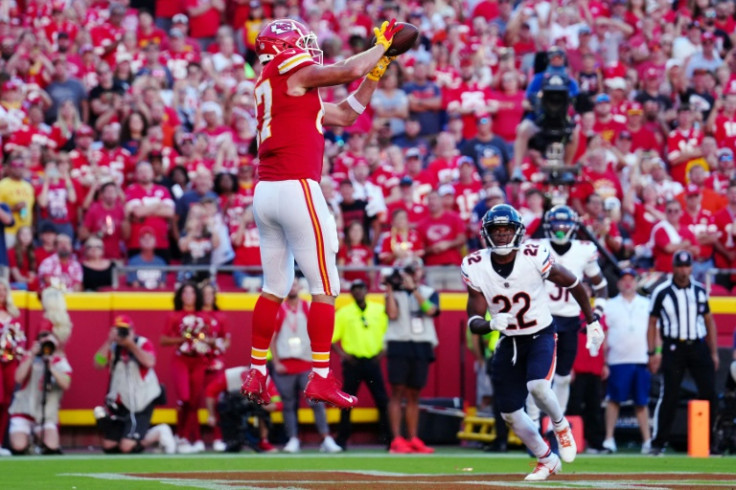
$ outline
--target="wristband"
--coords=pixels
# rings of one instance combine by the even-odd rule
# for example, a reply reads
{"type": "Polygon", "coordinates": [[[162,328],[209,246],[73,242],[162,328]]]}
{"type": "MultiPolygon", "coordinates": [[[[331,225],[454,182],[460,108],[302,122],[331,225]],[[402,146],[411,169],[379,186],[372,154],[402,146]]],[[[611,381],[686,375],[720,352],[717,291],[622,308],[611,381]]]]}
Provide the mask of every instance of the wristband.
{"type": "Polygon", "coordinates": [[[434,305],[431,301],[427,299],[420,305],[420,308],[423,313],[425,313],[430,310],[431,310],[434,305]]]}
{"type": "Polygon", "coordinates": [[[101,353],[97,353],[94,357],[95,362],[98,366],[103,367],[107,364],[107,357],[101,353]]]}
{"type": "Polygon", "coordinates": [[[346,99],[346,101],[350,107],[353,111],[360,115],[365,111],[366,107],[360,103],[354,95],[355,94],[350,94],[346,99]]]}
{"type": "Polygon", "coordinates": [[[565,287],[565,289],[571,289],[575,287],[579,284],[580,280],[579,277],[576,277],[576,280],[570,285],[565,287]]]}
{"type": "Polygon", "coordinates": [[[470,318],[469,318],[467,323],[467,327],[470,328],[471,324],[474,320],[478,319],[485,322],[486,321],[485,318],[482,317],[478,315],[475,315],[470,318]]]}

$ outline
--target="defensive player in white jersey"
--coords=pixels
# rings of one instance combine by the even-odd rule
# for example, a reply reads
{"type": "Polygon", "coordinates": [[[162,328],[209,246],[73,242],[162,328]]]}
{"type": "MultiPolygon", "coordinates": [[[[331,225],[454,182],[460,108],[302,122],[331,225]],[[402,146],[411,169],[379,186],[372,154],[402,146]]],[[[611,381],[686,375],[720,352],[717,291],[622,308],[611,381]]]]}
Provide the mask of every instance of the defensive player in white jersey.
{"type": "Polygon", "coordinates": [[[467,286],[469,296],[467,305],[468,325],[473,333],[484,334],[492,330],[502,332],[494,354],[492,380],[503,419],[538,459],[535,469],[525,479],[534,481],[544,480],[561,470],[560,458],[566,462],[574,461],[577,450],[570,428],[551,386],[551,378],[555,371],[556,343],[555,327],[549,307],[550,300],[545,288],[545,280],[549,280],[570,292],[578,303],[588,323],[588,345],[599,348],[603,341],[603,332],[591,307],[587,293],[577,277],[561,265],[555,263],[547,247],[539,243],[522,244],[525,228],[517,211],[509,205],[499,204],[490,209],[483,218],[481,233],[488,247],[465,257],[461,266],[463,279],[467,286]],[[523,408],[529,392],[536,402],[551,418],[560,453],[559,457],[553,453],[523,408]],[[484,320],[487,310],[492,314],[492,320],[484,320]]]}
{"type": "MultiPolygon", "coordinates": [[[[573,238],[579,227],[579,218],[576,212],[567,205],[556,205],[545,214],[543,225],[547,238],[537,241],[547,246],[555,263],[562,265],[579,278],[586,277],[593,286],[595,298],[595,313],[602,316],[607,296],[607,283],[598,264],[598,250],[592,242],[573,238]]],[[[557,330],[557,363],[552,386],[563,412],[566,412],[570,391],[571,373],[578,346],[578,334],[581,328],[580,314],[582,310],[568,290],[548,280],[545,284],[551,301],[550,308],[557,330]]],[[[530,396],[527,401],[527,412],[536,423],[539,419],[539,409],[530,396]]],[[[598,355],[597,349],[592,355],[598,355]]]]}

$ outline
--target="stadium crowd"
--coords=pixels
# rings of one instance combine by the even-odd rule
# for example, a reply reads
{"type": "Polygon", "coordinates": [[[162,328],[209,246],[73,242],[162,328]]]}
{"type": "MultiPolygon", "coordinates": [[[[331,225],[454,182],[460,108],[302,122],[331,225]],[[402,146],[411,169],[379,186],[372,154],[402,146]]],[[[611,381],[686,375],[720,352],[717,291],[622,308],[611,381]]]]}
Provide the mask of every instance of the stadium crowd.
{"type": "MultiPolygon", "coordinates": [[[[301,20],[317,34],[326,61],[334,62],[366,48],[372,25],[392,16],[421,27],[417,46],[393,62],[365,113],[346,131],[326,128],[326,163],[322,186],[341,229],[340,266],[386,265],[409,256],[422,258],[427,266],[459,264],[464,249],[478,248],[478,221],[490,204],[504,200],[519,208],[532,236],[550,200],[569,202],[616,260],[627,260],[641,269],[670,272],[672,253],[685,248],[695,255],[697,277],[703,279],[707,268],[736,268],[736,192],[733,157],[736,146],[736,60],[732,39],[736,25],[733,2],[577,1],[569,2],[503,1],[394,3],[385,1],[128,1],[4,1],[0,10],[0,132],[5,165],[0,190],[4,244],[0,243],[0,264],[9,266],[12,287],[34,289],[62,282],[69,290],[95,290],[111,285],[112,266],[173,264],[259,266],[258,239],[250,207],[257,176],[254,83],[261,68],[254,52],[253,40],[268,18],[289,16],[301,20]],[[560,51],[580,92],[571,110],[577,141],[574,160],[583,164],[574,184],[557,189],[549,185],[538,150],[513,155],[516,127],[537,94],[525,94],[539,52],[560,51]],[[521,175],[510,175],[518,159],[521,175]]],[[[171,280],[208,279],[207,271],[171,275],[149,269],[129,273],[127,286],[148,289],[173,286],[171,280]]],[[[258,271],[237,271],[232,286],[259,289],[258,271]]],[[[324,100],[340,99],[352,86],[321,91],[324,100]]],[[[429,275],[430,284],[451,289],[460,282],[429,275]]],[[[730,291],[732,275],[722,274],[717,282],[730,291]]],[[[360,272],[345,272],[345,291],[360,272]]],[[[377,277],[365,276],[370,287],[378,287],[377,277]]]]}

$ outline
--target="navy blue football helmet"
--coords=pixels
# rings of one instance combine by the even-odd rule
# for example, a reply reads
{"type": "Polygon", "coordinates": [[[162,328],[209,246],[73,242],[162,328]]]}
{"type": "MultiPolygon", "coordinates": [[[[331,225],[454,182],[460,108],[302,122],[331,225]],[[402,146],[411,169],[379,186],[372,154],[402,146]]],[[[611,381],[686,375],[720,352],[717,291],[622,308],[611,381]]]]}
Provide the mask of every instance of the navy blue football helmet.
{"type": "Polygon", "coordinates": [[[545,232],[550,241],[559,245],[565,245],[571,240],[572,236],[577,230],[579,226],[579,219],[578,215],[573,209],[566,205],[557,205],[552,208],[545,214],[544,225],[545,232]]]}
{"type": "Polygon", "coordinates": [[[507,255],[513,251],[519,249],[524,237],[525,228],[520,215],[513,207],[507,204],[496,204],[483,216],[481,233],[488,247],[495,253],[502,255],[507,255]],[[512,239],[508,244],[502,245],[496,245],[491,238],[493,228],[499,226],[511,226],[515,231],[512,239]]]}

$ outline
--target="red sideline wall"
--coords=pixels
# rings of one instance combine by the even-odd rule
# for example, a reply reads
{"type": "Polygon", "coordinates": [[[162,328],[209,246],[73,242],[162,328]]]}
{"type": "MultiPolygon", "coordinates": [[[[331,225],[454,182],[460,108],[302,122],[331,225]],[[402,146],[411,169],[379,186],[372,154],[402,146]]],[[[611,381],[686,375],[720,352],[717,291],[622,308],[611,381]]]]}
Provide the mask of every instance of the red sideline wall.
{"type": "MultiPolygon", "coordinates": [[[[132,317],[137,333],[151,339],[157,347],[157,373],[161,382],[170,386],[169,367],[174,349],[157,346],[168,314],[173,308],[173,295],[169,293],[128,293],[115,292],[68,294],[67,299],[71,318],[74,325],[72,335],[66,350],[73,370],[72,387],[63,398],[62,409],[90,409],[102,403],[107,385],[107,372],[94,368],[93,355],[107,338],[114,315],[124,312],[132,317]]],[[[432,365],[427,386],[422,392],[422,397],[463,397],[470,406],[475,404],[475,382],[472,357],[464,342],[465,320],[465,295],[457,293],[441,294],[441,313],[436,322],[439,344],[436,350],[436,362],[432,365]]],[[[226,365],[230,367],[249,363],[251,318],[256,295],[242,293],[222,293],[219,300],[221,308],[228,313],[228,327],[232,337],[232,345],[226,356],[226,365]]],[[[719,345],[731,347],[736,320],[736,297],[711,298],[719,335],[719,345]]],[[[42,313],[37,297],[23,292],[14,292],[14,298],[21,311],[21,320],[31,339],[35,338],[42,313]]],[[[372,407],[372,400],[367,389],[363,386],[359,394],[361,406],[372,407]]],[[[340,364],[337,356],[333,356],[332,367],[340,373],[340,364]]],[[[338,307],[351,300],[344,294],[338,300],[338,307]]],[[[368,300],[383,302],[382,295],[371,295],[368,300]]],[[[174,394],[169,391],[168,406],[173,408],[174,394]]]]}

